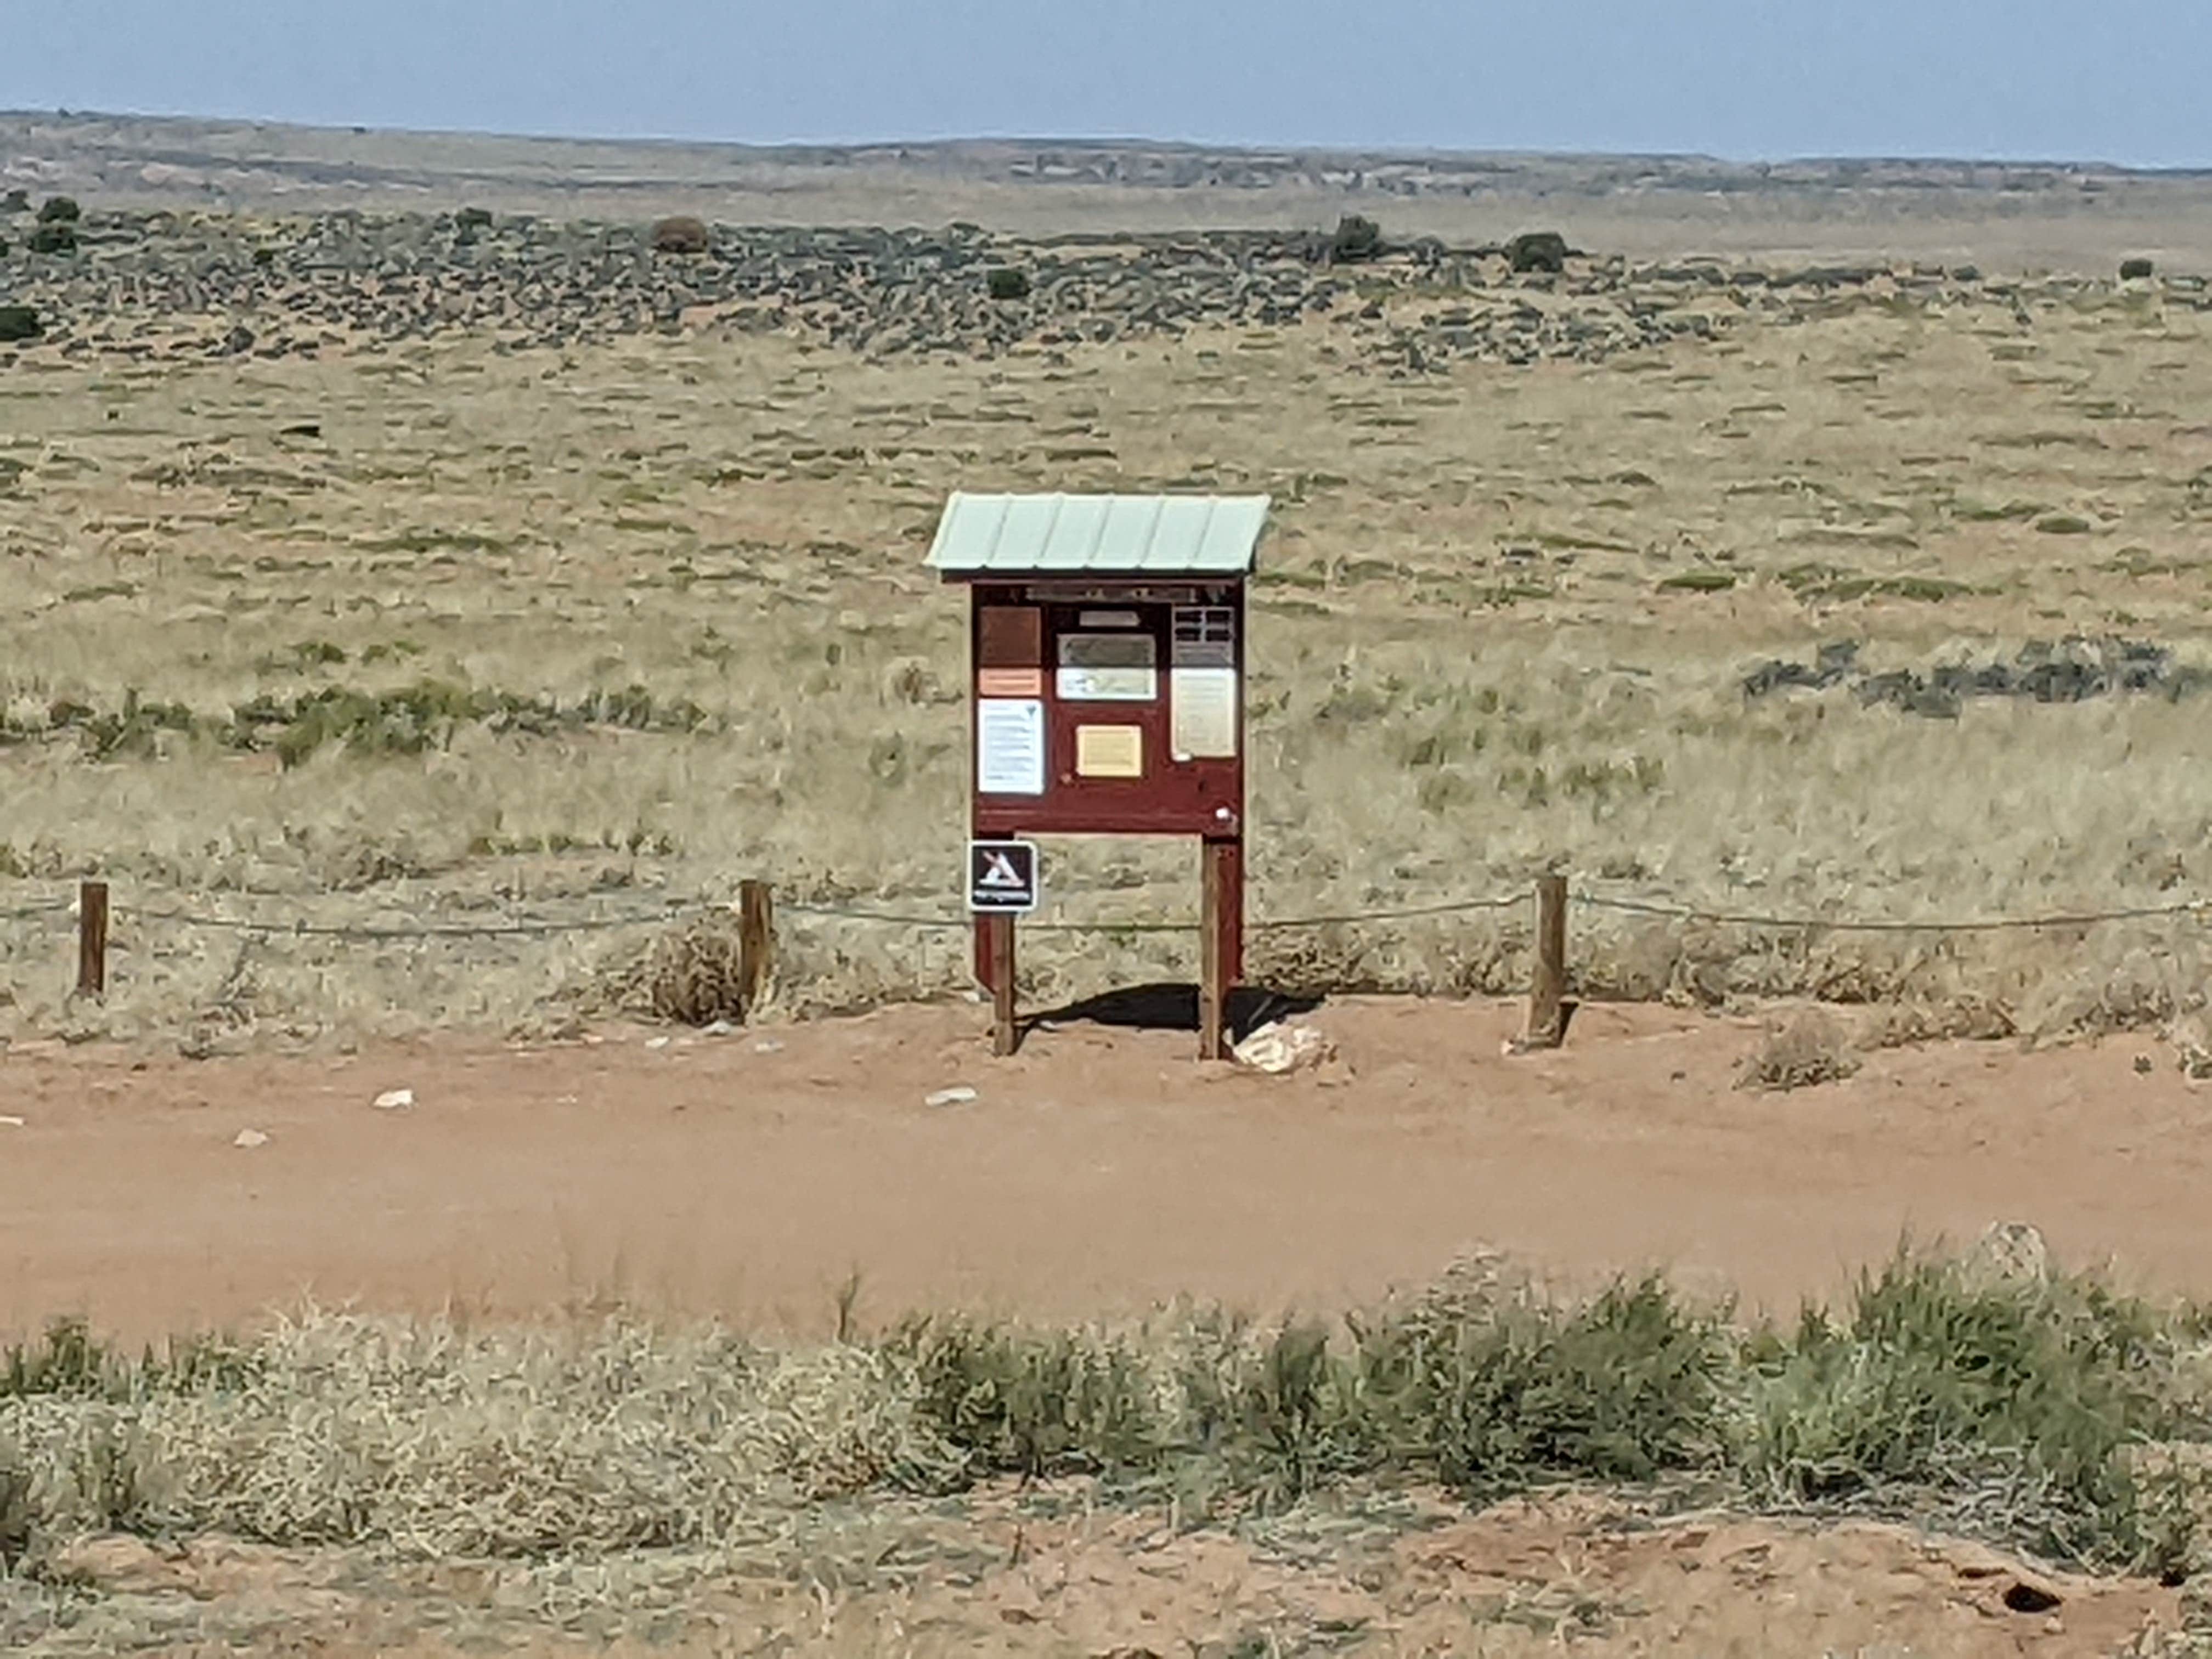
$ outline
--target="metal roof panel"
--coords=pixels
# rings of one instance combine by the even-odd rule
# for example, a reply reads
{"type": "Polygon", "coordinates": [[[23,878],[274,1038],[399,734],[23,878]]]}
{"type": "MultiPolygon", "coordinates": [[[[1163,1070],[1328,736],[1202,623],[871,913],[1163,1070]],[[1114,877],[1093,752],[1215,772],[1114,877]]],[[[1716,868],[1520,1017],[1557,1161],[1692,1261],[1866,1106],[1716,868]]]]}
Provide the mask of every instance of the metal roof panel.
{"type": "Polygon", "coordinates": [[[928,556],[929,566],[949,574],[1103,572],[1152,574],[1243,574],[1249,572],[1271,502],[1267,496],[1066,495],[997,495],[955,492],[947,501],[928,556]]]}

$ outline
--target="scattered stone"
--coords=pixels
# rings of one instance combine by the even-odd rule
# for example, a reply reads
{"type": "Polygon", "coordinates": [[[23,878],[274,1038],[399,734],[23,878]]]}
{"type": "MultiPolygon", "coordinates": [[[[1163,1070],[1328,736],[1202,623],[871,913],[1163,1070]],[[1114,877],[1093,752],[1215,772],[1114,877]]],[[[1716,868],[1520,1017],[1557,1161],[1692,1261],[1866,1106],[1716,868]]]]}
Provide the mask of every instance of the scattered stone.
{"type": "Polygon", "coordinates": [[[15,1127],[18,1128],[26,1127],[26,1119],[17,1115],[0,1115],[0,1127],[15,1127]]]}
{"type": "Polygon", "coordinates": [[[270,1137],[264,1133],[251,1127],[240,1130],[232,1144],[238,1148],[257,1148],[268,1143],[270,1137]]]}
{"type": "MultiPolygon", "coordinates": [[[[2193,1082],[2212,1079],[2212,1026],[2203,1011],[2178,1017],[2168,1028],[2166,1037],[2175,1051],[2178,1066],[2185,1077],[2193,1082]]],[[[2140,1069],[2148,1070],[2148,1064],[2140,1069]]]]}
{"type": "Polygon", "coordinates": [[[702,1028],[701,1036],[717,1037],[732,1035],[740,1028],[726,1019],[718,1018],[702,1028]]]}
{"type": "Polygon", "coordinates": [[[935,1091],[924,1097],[923,1104],[930,1109],[971,1103],[978,1098],[978,1091],[967,1085],[957,1085],[935,1091]]]}
{"type": "Polygon", "coordinates": [[[2154,694],[2176,702],[2212,686],[2212,672],[2175,663],[2171,649],[2149,641],[2074,637],[2024,644],[2012,661],[1945,663],[1923,672],[1906,668],[1869,674],[1856,665],[1855,643],[1822,645],[1813,665],[1773,659],[1752,669],[1741,681],[1746,696],[1757,698],[1786,688],[1822,690],[1849,684],[1863,706],[1886,706],[1926,717],[1955,719],[1966,698],[2003,696],[2047,703],[2075,703],[2115,694],[2154,694]]]}
{"type": "Polygon", "coordinates": [[[374,1098],[373,1104],[376,1109],[388,1110],[409,1108],[415,1104],[415,1097],[411,1088],[404,1087],[382,1092],[374,1098]]]}
{"type": "Polygon", "coordinates": [[[1233,1047],[1232,1054],[1237,1065],[1271,1075],[1281,1075],[1304,1069],[1317,1068],[1334,1057],[1335,1048],[1322,1031],[1310,1025],[1277,1022],[1260,1027],[1233,1047]]]}
{"type": "Polygon", "coordinates": [[[659,1035],[646,1039],[642,1046],[649,1050],[656,1050],[665,1048],[670,1046],[671,1037],[665,1035],[659,1035]]]}
{"type": "Polygon", "coordinates": [[[781,1040],[765,1039],[756,1042],[753,1046],[753,1051],[757,1054],[770,1054],[780,1052],[784,1048],[785,1045],[781,1040]]]}
{"type": "Polygon", "coordinates": [[[2051,1267],[2047,1244],[2039,1230],[2029,1224],[2016,1222],[1992,1223],[1964,1260],[1969,1273],[1998,1283],[2033,1283],[2050,1277],[2051,1267]]]}

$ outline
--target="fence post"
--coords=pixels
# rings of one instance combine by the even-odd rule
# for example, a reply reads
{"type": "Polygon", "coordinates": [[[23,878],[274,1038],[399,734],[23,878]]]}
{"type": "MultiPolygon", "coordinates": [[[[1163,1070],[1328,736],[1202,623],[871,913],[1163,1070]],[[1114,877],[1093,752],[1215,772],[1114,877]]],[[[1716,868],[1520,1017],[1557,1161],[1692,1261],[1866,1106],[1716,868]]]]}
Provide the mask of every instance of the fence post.
{"type": "Polygon", "coordinates": [[[775,948],[773,892],[769,883],[754,879],[741,879],[739,885],[739,990],[741,1005],[748,1018],[764,996],[773,969],[775,948]]]}
{"type": "Polygon", "coordinates": [[[1201,842],[1201,904],[1199,1010],[1200,1060],[1212,1060],[1229,1057],[1224,1030],[1225,981],[1230,943],[1225,934],[1229,922],[1225,909],[1232,843],[1208,840],[1201,842]]]}
{"type": "Polygon", "coordinates": [[[987,915],[982,920],[987,940],[994,1007],[993,1054],[1000,1057],[1012,1056],[1018,1047],[1018,1007],[1016,992],[1015,916],[1002,912],[987,915]]]}
{"type": "Polygon", "coordinates": [[[79,948],[76,996],[102,999],[105,992],[109,912],[109,888],[104,880],[86,880],[80,884],[78,943],[79,948]]]}
{"type": "Polygon", "coordinates": [[[1565,918],[1568,882],[1563,874],[1548,873],[1539,878],[1536,885],[1537,918],[1535,957],[1526,1029],[1515,1045],[1519,1050],[1559,1048],[1565,1032],[1565,918]]]}

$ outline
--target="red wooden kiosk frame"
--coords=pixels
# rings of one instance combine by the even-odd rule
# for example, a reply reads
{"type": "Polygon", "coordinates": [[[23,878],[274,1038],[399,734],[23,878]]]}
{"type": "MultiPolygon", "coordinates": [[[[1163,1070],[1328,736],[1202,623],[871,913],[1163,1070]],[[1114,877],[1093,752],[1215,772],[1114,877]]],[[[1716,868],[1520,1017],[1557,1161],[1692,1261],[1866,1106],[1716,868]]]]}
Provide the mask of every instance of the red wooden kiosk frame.
{"type": "MultiPolygon", "coordinates": [[[[979,841],[1079,835],[1182,835],[1199,841],[1201,854],[1200,1051],[1206,1059],[1226,1053],[1225,995],[1242,979],[1246,806],[1245,585],[1267,503],[1264,498],[1146,497],[955,497],[948,506],[930,562],[970,593],[971,833],[979,841]]],[[[976,917],[975,974],[999,1006],[1001,1050],[1012,1046],[1013,916],[976,917]]]]}

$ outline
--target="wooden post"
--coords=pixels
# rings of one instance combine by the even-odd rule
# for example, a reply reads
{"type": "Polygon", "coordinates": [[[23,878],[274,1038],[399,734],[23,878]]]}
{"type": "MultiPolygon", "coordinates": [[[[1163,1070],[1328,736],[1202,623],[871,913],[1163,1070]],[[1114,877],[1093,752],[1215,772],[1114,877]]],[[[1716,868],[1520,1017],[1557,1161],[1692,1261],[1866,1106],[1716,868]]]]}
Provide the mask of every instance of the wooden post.
{"type": "Polygon", "coordinates": [[[989,981],[994,1006],[993,1054],[1000,1057],[1012,1056],[1018,1046],[1018,1008],[1016,992],[1015,917],[1008,913],[991,914],[982,919],[987,939],[990,970],[989,981]]]}
{"type": "Polygon", "coordinates": [[[1566,878],[1555,873],[1539,877],[1536,886],[1537,912],[1536,951],[1527,1026],[1516,1046],[1522,1048],[1557,1048],[1564,1041],[1565,1027],[1566,878]]]}
{"type": "Polygon", "coordinates": [[[76,995],[98,999],[104,997],[109,912],[109,888],[106,881],[88,880],[81,883],[79,907],[79,962],[76,995]]]}
{"type": "Polygon", "coordinates": [[[1231,946],[1227,933],[1234,920],[1229,914],[1228,868],[1235,844],[1208,840],[1201,842],[1201,944],[1199,995],[1200,1060],[1223,1060],[1229,1056],[1224,1009],[1231,946]]]}
{"type": "Polygon", "coordinates": [[[772,888],[767,882],[745,878],[739,883],[739,989],[742,1006],[748,1018],[764,997],[772,973],[775,945],[772,888]]]}

